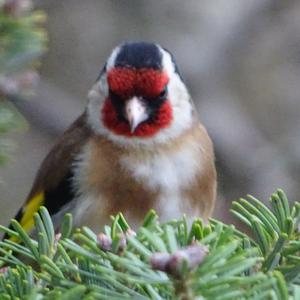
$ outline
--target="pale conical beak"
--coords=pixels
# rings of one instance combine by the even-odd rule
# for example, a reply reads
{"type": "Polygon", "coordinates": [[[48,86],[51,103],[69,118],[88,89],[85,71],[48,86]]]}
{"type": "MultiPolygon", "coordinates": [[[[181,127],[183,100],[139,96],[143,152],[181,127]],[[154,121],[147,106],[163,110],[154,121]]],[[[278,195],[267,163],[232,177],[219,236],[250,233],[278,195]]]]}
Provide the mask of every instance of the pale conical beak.
{"type": "Polygon", "coordinates": [[[144,104],[141,99],[137,97],[133,97],[126,102],[125,107],[125,116],[127,119],[130,125],[131,133],[133,133],[139,124],[144,121],[149,117],[144,104]]]}

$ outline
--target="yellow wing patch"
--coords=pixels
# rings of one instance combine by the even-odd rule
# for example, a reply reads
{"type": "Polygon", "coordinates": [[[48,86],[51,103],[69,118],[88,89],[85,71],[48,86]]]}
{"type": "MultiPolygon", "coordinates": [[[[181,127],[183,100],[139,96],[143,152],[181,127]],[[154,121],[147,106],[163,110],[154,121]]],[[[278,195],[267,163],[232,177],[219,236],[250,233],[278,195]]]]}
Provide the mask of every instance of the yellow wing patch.
{"type": "Polygon", "coordinates": [[[33,228],[34,224],[34,220],[33,217],[34,213],[38,211],[40,206],[43,205],[44,201],[44,193],[42,192],[36,195],[28,201],[23,209],[23,215],[20,220],[20,223],[23,228],[25,231],[29,231],[33,228]]]}

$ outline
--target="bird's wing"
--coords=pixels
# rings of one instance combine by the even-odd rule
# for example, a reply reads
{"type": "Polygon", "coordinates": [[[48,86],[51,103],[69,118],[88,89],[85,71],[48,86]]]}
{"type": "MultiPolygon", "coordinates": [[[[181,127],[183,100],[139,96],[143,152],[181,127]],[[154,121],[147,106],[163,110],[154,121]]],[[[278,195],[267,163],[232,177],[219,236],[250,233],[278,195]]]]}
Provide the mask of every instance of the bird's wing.
{"type": "Polygon", "coordinates": [[[74,197],[74,192],[71,185],[72,183],[72,164],[76,156],[91,135],[91,131],[86,124],[86,115],[82,114],[70,127],[62,136],[46,157],[42,163],[36,177],[32,188],[25,203],[18,212],[15,218],[19,221],[21,225],[26,231],[30,231],[34,224],[33,217],[34,213],[38,211],[39,207],[43,205],[47,208],[50,214],[52,215],[59,211],[63,206],[71,201],[74,197]]]}

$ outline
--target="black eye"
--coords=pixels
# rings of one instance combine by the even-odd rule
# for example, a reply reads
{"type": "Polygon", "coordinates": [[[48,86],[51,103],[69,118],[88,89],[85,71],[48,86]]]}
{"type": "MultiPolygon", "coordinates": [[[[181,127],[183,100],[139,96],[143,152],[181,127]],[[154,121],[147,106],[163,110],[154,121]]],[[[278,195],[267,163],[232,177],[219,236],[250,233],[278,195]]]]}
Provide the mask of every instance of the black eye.
{"type": "Polygon", "coordinates": [[[109,90],[109,98],[112,100],[119,100],[122,98],[110,89],[109,90]]]}
{"type": "Polygon", "coordinates": [[[167,88],[167,87],[166,85],[160,94],[159,94],[158,98],[164,100],[167,96],[167,91],[168,93],[167,88]]]}
{"type": "Polygon", "coordinates": [[[115,94],[109,87],[109,95],[111,96],[115,96],[115,94]]]}

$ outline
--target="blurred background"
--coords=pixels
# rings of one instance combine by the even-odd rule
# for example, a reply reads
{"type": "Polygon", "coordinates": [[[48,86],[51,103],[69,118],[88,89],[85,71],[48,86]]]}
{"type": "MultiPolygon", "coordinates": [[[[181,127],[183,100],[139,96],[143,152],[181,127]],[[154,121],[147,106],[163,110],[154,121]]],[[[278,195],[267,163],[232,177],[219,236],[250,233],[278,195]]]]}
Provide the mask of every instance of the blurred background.
{"type": "Polygon", "coordinates": [[[40,79],[35,96],[29,101],[16,102],[19,111],[27,118],[30,127],[27,131],[11,135],[17,145],[14,156],[14,162],[0,169],[0,177],[3,182],[0,186],[0,224],[6,224],[23,202],[29,191],[39,165],[57,138],[84,109],[87,93],[96,78],[112,48],[124,41],[151,41],[159,43],[173,53],[198,109],[200,118],[207,128],[214,142],[219,179],[218,201],[215,216],[227,222],[233,222],[228,210],[232,201],[249,193],[265,200],[279,187],[283,188],[291,200],[299,200],[300,190],[300,101],[299,97],[300,79],[300,1],[294,0],[277,1],[273,0],[214,0],[158,1],[136,0],[129,1],[91,0],[86,1],[72,0],[42,0],[35,3],[36,7],[45,11],[48,16],[47,27],[49,35],[48,51],[43,57],[40,72],[40,79]]]}

